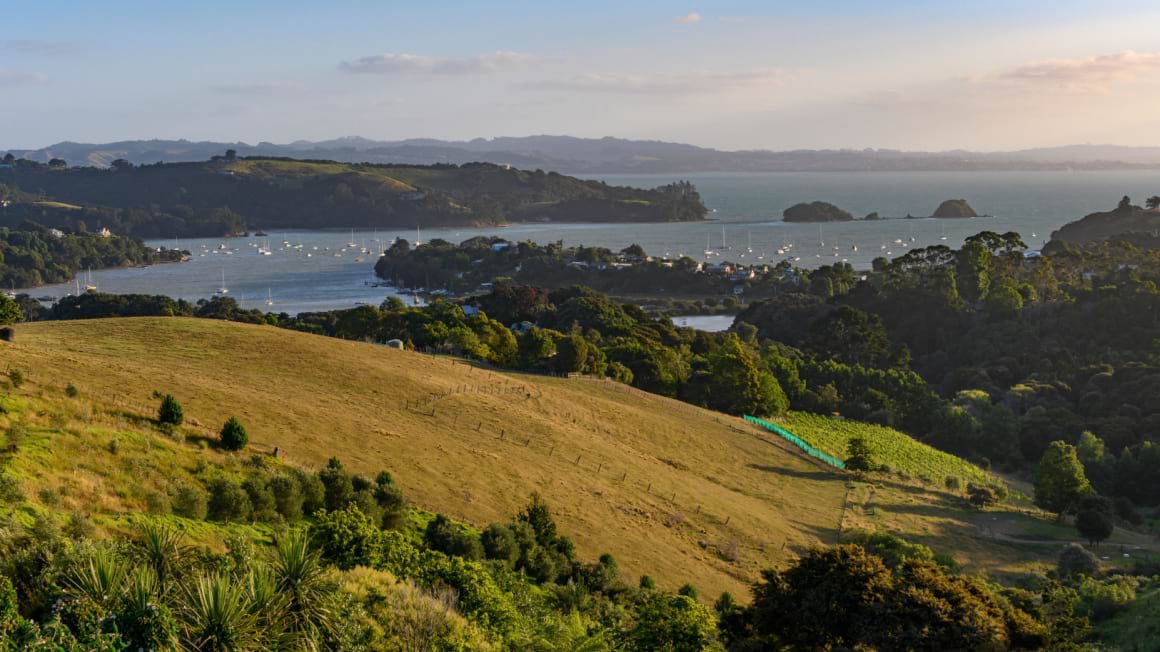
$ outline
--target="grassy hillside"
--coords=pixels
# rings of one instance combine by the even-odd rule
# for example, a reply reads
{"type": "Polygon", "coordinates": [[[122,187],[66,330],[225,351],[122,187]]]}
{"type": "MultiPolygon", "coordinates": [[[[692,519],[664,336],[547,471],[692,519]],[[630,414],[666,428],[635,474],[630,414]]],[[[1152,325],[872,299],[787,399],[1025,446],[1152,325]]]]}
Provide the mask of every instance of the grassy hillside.
{"type": "MultiPolygon", "coordinates": [[[[653,189],[619,187],[540,170],[531,171],[484,163],[430,166],[380,165],[266,158],[218,159],[206,162],[126,166],[110,169],[86,168],[54,169],[34,164],[0,170],[0,184],[26,189],[67,204],[119,210],[89,227],[105,226],[117,233],[149,237],[186,237],[227,235],[255,228],[324,228],[361,226],[392,227],[479,225],[531,220],[603,222],[689,221],[702,219],[708,212],[693,186],[682,182],[653,189]]],[[[44,216],[56,220],[51,226],[70,227],[80,217],[61,211],[44,216]]]]}
{"type": "MultiPolygon", "coordinates": [[[[154,390],[174,393],[185,405],[187,420],[212,432],[231,414],[248,425],[254,450],[270,451],[277,446],[286,461],[314,467],[336,454],[353,470],[370,474],[387,467],[416,504],[480,525],[510,518],[537,489],[554,506],[563,530],[573,536],[582,555],[593,557],[608,549],[629,573],[649,573],[671,586],[690,580],[711,594],[725,589],[744,594],[743,584],[761,568],[813,542],[835,542],[845,488],[841,480],[780,447],[732,429],[724,417],[611,384],[495,374],[441,359],[270,328],[192,319],[121,319],[20,325],[15,342],[3,344],[6,363],[26,369],[30,382],[21,390],[59,396],[70,381],[87,397],[130,413],[118,431],[130,431],[132,415],[152,415],[154,390]],[[431,395],[465,388],[472,393],[453,393],[431,403],[431,395]]],[[[83,502],[116,511],[139,507],[141,502],[117,497],[113,477],[99,481],[116,496],[107,500],[87,496],[83,502]]],[[[65,458],[36,460],[48,466],[64,461],[66,469],[82,461],[63,448],[65,458]]],[[[55,451],[50,437],[42,448],[55,451]]]]}
{"type": "MultiPolygon", "coordinates": [[[[689,580],[710,597],[725,589],[742,596],[761,568],[777,565],[815,543],[835,544],[842,529],[884,530],[952,554],[973,571],[1012,573],[1053,559],[1058,546],[983,535],[984,521],[994,516],[966,509],[959,498],[937,487],[892,480],[858,485],[802,456],[775,437],[730,418],[611,383],[496,373],[440,358],[271,328],[205,320],[143,318],[21,324],[13,342],[0,342],[5,366],[23,369],[29,381],[5,399],[11,414],[0,421],[7,429],[16,413],[29,434],[17,461],[24,492],[45,509],[88,511],[112,528],[189,478],[204,457],[242,465],[250,454],[231,456],[200,446],[233,414],[251,431],[251,453],[278,450],[284,463],[314,468],[338,455],[352,471],[370,474],[387,468],[416,505],[480,526],[510,518],[536,490],[544,495],[583,559],[611,551],[628,577],[648,573],[669,589],[689,580]],[[180,444],[159,434],[152,424],[156,391],[173,393],[183,402],[192,436],[180,444]],[[79,400],[64,396],[70,382],[80,390],[79,400]]],[[[1004,513],[1012,532],[1040,523],[1032,514],[1004,513]]]]}

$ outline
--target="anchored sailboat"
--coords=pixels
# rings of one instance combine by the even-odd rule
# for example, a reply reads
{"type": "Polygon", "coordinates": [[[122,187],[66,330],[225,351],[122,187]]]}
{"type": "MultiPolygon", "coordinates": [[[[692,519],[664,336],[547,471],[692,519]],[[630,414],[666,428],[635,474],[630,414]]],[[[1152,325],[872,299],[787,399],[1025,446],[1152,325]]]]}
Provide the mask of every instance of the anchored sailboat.
{"type": "Polygon", "coordinates": [[[224,275],[224,267],[221,271],[221,285],[215,293],[219,295],[225,295],[229,293],[229,289],[226,287],[224,275]]]}

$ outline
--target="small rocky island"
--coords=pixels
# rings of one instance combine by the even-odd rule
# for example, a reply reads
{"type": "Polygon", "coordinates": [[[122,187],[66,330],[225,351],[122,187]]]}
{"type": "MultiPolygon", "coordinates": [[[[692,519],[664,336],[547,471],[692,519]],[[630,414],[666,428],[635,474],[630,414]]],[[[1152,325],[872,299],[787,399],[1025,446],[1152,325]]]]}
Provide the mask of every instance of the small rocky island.
{"type": "Polygon", "coordinates": [[[973,218],[979,216],[966,200],[961,199],[949,199],[941,203],[932,215],[935,218],[945,218],[949,219],[962,218],[973,218]]]}
{"type": "Polygon", "coordinates": [[[821,201],[815,201],[810,203],[799,203],[784,210],[783,215],[784,222],[799,223],[816,223],[829,222],[852,221],[853,217],[850,213],[832,204],[821,201]]]}

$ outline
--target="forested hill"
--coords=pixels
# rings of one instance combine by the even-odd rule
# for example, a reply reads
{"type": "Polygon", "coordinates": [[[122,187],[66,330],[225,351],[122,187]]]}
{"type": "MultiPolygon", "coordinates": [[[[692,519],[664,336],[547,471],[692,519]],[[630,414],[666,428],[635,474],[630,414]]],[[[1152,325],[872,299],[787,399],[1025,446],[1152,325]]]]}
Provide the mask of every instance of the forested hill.
{"type": "Polygon", "coordinates": [[[21,160],[0,168],[0,183],[70,203],[111,208],[118,212],[105,226],[116,232],[144,237],[213,236],[260,228],[388,227],[482,225],[516,221],[645,222],[700,220],[707,212],[693,185],[681,182],[654,189],[616,187],[540,170],[529,171],[485,163],[428,166],[359,164],[267,158],[236,158],[228,155],[205,162],[134,166],[121,160],[108,169],[65,167],[60,160],[49,166],[21,160]]]}

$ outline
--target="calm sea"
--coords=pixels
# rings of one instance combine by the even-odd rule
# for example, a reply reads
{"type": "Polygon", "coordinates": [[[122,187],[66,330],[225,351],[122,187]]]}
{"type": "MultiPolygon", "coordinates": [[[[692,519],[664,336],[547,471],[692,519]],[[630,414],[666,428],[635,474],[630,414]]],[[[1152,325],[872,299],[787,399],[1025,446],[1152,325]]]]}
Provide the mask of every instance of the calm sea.
{"type": "MultiPolygon", "coordinates": [[[[458,241],[478,235],[499,235],[513,240],[556,241],[618,249],[637,242],[653,255],[689,255],[698,259],[767,262],[797,258],[795,265],[810,267],[845,260],[862,269],[877,255],[901,256],[910,248],[938,244],[958,246],[965,237],[983,230],[1020,232],[1032,249],[1041,246],[1055,228],[1091,212],[1114,207],[1121,196],[1129,195],[1138,203],[1160,191],[1160,170],[1090,172],[766,173],[719,173],[684,175],[603,175],[609,184],[654,187],[682,178],[693,181],[712,212],[710,222],[663,224],[531,224],[504,228],[423,230],[420,237],[458,241]],[[968,220],[899,219],[819,225],[782,223],[781,210],[798,201],[828,200],[860,217],[875,211],[885,218],[931,214],[942,200],[965,197],[979,213],[995,216],[968,220]],[[706,257],[707,248],[719,255],[706,257]]],[[[180,240],[176,244],[195,253],[190,263],[92,272],[92,282],[103,291],[121,293],[157,293],[194,300],[211,296],[223,285],[246,306],[287,313],[351,307],[361,303],[379,303],[392,291],[370,285],[379,245],[400,236],[414,242],[414,231],[274,231],[266,238],[180,240]],[[273,254],[261,256],[256,249],[267,241],[273,254]],[[359,249],[342,249],[353,241],[359,249]],[[358,252],[364,245],[371,254],[358,252]]],[[[26,290],[36,296],[61,296],[75,291],[74,283],[26,290]]],[[[155,246],[175,246],[173,240],[149,242],[155,246]]]]}

